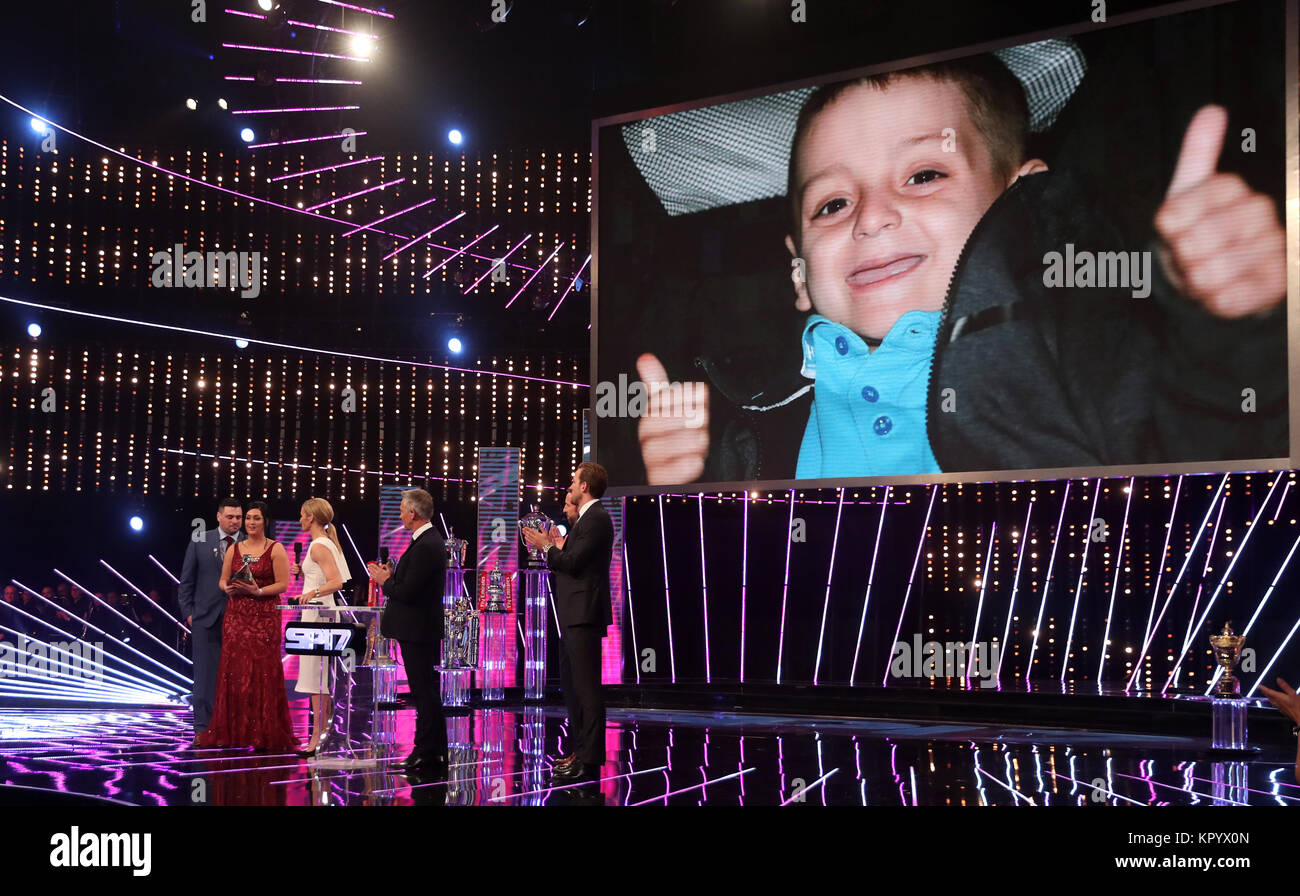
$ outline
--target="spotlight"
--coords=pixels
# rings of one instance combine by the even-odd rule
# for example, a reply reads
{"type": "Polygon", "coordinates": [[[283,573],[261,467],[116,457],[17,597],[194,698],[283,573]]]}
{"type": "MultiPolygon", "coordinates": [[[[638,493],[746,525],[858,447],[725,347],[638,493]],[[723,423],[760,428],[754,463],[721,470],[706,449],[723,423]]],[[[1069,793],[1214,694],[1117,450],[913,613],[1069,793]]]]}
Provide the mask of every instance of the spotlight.
{"type": "Polygon", "coordinates": [[[42,333],[42,327],[37,323],[33,322],[28,325],[27,332],[31,338],[36,339],[40,337],[42,333]]]}
{"type": "Polygon", "coordinates": [[[244,349],[249,346],[249,341],[245,339],[240,338],[235,340],[235,344],[237,348],[244,349]]]}
{"type": "Polygon", "coordinates": [[[461,131],[453,128],[448,133],[448,139],[451,144],[459,146],[463,141],[463,135],[461,131]]]}
{"type": "Polygon", "coordinates": [[[193,98],[188,98],[185,102],[186,107],[190,110],[193,111],[197,109],[197,101],[193,98]]]}
{"type": "Polygon", "coordinates": [[[219,107],[223,110],[228,110],[228,105],[227,101],[223,98],[218,98],[217,102],[219,107]]]}
{"type": "Polygon", "coordinates": [[[459,354],[462,350],[463,346],[462,341],[457,337],[451,337],[446,344],[449,351],[455,354],[459,354]]]}
{"type": "Polygon", "coordinates": [[[34,131],[39,134],[46,134],[47,126],[46,122],[39,118],[33,117],[31,120],[31,126],[34,131]]]}
{"type": "Polygon", "coordinates": [[[556,528],[557,528],[561,536],[567,536],[567,526],[564,524],[556,524],[556,528]]]}
{"type": "Polygon", "coordinates": [[[142,531],[144,525],[144,521],[140,516],[136,515],[131,517],[129,523],[130,526],[133,531],[138,532],[142,531]]]}
{"type": "Polygon", "coordinates": [[[274,9],[276,5],[274,0],[258,0],[258,6],[264,11],[268,12],[274,9]]]}
{"type": "Polygon", "coordinates": [[[255,138],[254,132],[250,127],[246,127],[241,130],[240,135],[241,139],[246,143],[251,143],[255,138]]]}
{"type": "Polygon", "coordinates": [[[369,58],[373,50],[373,45],[370,37],[363,34],[357,34],[351,38],[351,47],[354,55],[369,58]]]}

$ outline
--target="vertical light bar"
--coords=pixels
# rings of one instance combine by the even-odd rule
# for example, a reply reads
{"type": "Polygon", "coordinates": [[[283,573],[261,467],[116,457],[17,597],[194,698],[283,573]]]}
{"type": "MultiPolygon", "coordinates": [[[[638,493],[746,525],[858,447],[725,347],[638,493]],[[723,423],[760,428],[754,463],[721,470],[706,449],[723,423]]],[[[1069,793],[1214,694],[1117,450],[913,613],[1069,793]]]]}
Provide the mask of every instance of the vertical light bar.
{"type": "Polygon", "coordinates": [[[1070,660],[1070,649],[1072,645],[1072,637],[1077,615],[1077,609],[1081,596],[1082,580],[1086,573],[1089,550],[1092,542],[1091,533],[1092,523],[1096,518],[1096,511],[1103,480],[1099,477],[1096,481],[1093,500],[1086,531],[1079,575],[1076,586],[1066,641],[1063,653],[1060,681],[1064,683],[1070,660]]]}
{"type": "MultiPolygon", "coordinates": [[[[1300,536],[1298,536],[1285,559],[1278,569],[1271,583],[1246,626],[1240,634],[1243,636],[1248,635],[1259,615],[1276,587],[1277,583],[1289,565],[1300,544],[1300,536]]],[[[1206,691],[1204,695],[1209,696],[1223,673],[1223,666],[1218,666],[1206,691]]],[[[1264,676],[1260,675],[1256,681],[1264,681],[1264,676]]]]}
{"type": "Polygon", "coordinates": [[[707,577],[705,559],[703,510],[703,492],[698,497],[699,505],[700,548],[702,595],[704,636],[705,644],[706,672],[706,683],[711,682],[711,671],[707,593],[707,577]]]}
{"type": "Polygon", "coordinates": [[[824,639],[826,619],[828,614],[829,598],[835,561],[836,549],[843,505],[844,501],[845,490],[842,486],[839,490],[839,497],[831,552],[829,563],[823,610],[819,632],[818,645],[813,680],[814,686],[818,683],[824,639]]]}
{"type": "Polygon", "coordinates": [[[622,548],[622,556],[624,567],[624,575],[633,645],[634,669],[637,683],[640,684],[640,657],[637,639],[634,609],[631,584],[630,567],[628,562],[627,539],[624,538],[622,548]]]}
{"type": "Polygon", "coordinates": [[[997,680],[1000,681],[1000,675],[1003,661],[1008,650],[1010,625],[1014,616],[1014,607],[1026,544],[1030,541],[1029,536],[1029,527],[1033,507],[1036,502],[1031,499],[1026,502],[1028,506],[1025,521],[1022,529],[1015,573],[1007,612],[996,675],[997,680]]]}
{"type": "Polygon", "coordinates": [[[744,682],[745,660],[745,643],[747,584],[748,508],[750,503],[749,496],[748,493],[742,507],[742,549],[741,604],[740,655],[740,682],[744,682]]]}
{"type": "Polygon", "coordinates": [[[675,658],[672,627],[670,593],[667,560],[666,537],[664,531],[663,502],[663,496],[659,494],[657,498],[661,536],[661,552],[664,574],[665,602],[670,654],[670,665],[671,681],[675,684],[675,658]]]}
{"type": "MultiPolygon", "coordinates": [[[[903,604],[900,614],[893,643],[897,644],[919,563],[920,555],[924,547],[928,532],[928,524],[940,487],[937,483],[929,486],[931,496],[925,518],[921,527],[918,545],[907,587],[905,591],[903,604]]],[[[886,661],[886,669],[882,682],[882,686],[887,686],[890,672],[890,658],[892,658],[892,646],[889,657],[886,661]]]]}
{"type": "Polygon", "coordinates": [[[795,492],[792,488],[789,493],[790,507],[790,512],[785,534],[787,547],[783,579],[782,601],[779,632],[778,651],[778,658],[776,674],[776,683],[781,684],[784,634],[789,583],[789,567],[793,541],[792,532],[795,504],[795,492]]]}
{"type": "MultiPolygon", "coordinates": [[[[1219,504],[1219,508],[1214,525],[1212,529],[1201,576],[1198,583],[1192,609],[1189,615],[1188,624],[1184,635],[1185,639],[1190,639],[1193,631],[1192,626],[1196,613],[1200,605],[1200,601],[1205,589],[1205,582],[1208,575],[1213,558],[1213,549],[1217,540],[1222,518],[1227,502],[1227,494],[1219,504]]],[[[1175,676],[1174,685],[1178,686],[1178,676],[1175,676]]]]}
{"type": "MultiPolygon", "coordinates": [[[[1219,595],[1229,579],[1237,562],[1244,553],[1251,538],[1257,529],[1260,518],[1263,514],[1264,510],[1281,480],[1280,475],[1275,481],[1267,499],[1262,503],[1241,543],[1235,552],[1229,564],[1197,623],[1193,631],[1199,631],[1219,595]]],[[[1169,683],[1177,673],[1195,635],[1186,640],[1174,668],[1166,682],[1165,688],[1162,689],[1162,694],[1168,689],[1169,683]]],[[[1225,482],[1228,477],[1225,473],[1225,482]]]]}
{"type": "Polygon", "coordinates": [[[1123,559],[1125,548],[1125,538],[1127,523],[1136,478],[1130,477],[1124,515],[1121,528],[1119,547],[1116,557],[1114,578],[1112,584],[1111,595],[1106,617],[1106,623],[1102,641],[1097,677],[1098,688],[1100,688],[1105,665],[1106,656],[1109,644],[1109,635],[1120,574],[1123,568],[1123,559]]]}
{"type": "Polygon", "coordinates": [[[851,669],[850,686],[855,684],[856,672],[869,601],[883,528],[890,495],[890,486],[886,485],[884,493],[873,552],[869,569],[868,581],[866,587],[851,669]]]}
{"type": "Polygon", "coordinates": [[[1057,548],[1062,530],[1064,517],[1068,502],[1068,496],[1071,482],[1067,479],[1064,491],[1058,523],[1052,539],[1052,546],[1046,578],[1044,579],[1043,592],[1040,603],[1040,607],[1033,632],[1033,639],[1026,669],[1026,683],[1031,679],[1033,663],[1046,604],[1052,580],[1052,574],[1057,548]]]}
{"type": "MultiPolygon", "coordinates": [[[[1157,574],[1143,637],[1144,645],[1149,642],[1152,624],[1155,616],[1155,607],[1158,600],[1161,579],[1163,575],[1165,564],[1165,560],[1167,556],[1183,480],[1185,474],[1180,474],[1177,481],[1170,517],[1166,526],[1166,536],[1163,549],[1157,567],[1157,574]]],[[[1137,676],[1140,663],[1135,666],[1135,673],[1126,687],[1126,691],[1131,687],[1133,679],[1137,676]]]]}
{"type": "Polygon", "coordinates": [[[977,611],[973,627],[969,647],[966,652],[965,665],[964,685],[969,687],[970,673],[971,667],[975,660],[975,646],[978,639],[978,628],[982,614],[982,608],[990,572],[996,534],[996,520],[991,527],[985,565],[981,573],[979,598],[977,604],[977,611]]]}

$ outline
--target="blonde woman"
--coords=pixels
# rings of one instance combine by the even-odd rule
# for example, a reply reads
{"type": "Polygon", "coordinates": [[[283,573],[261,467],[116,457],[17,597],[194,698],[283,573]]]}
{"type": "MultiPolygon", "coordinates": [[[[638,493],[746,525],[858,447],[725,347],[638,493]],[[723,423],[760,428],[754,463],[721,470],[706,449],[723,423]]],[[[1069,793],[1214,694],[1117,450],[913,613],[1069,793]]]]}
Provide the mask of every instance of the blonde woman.
{"type": "MultiPolygon", "coordinates": [[[[302,530],[310,533],[311,541],[301,566],[292,563],[291,573],[303,575],[303,588],[300,603],[330,608],[337,605],[335,595],[351,577],[337,536],[333,508],[326,499],[312,498],[302,504],[299,520],[302,530]]],[[[312,737],[301,755],[309,755],[316,752],[329,728],[333,710],[330,692],[330,659],[325,657],[299,656],[299,676],[294,690],[311,695],[313,726],[312,737]]],[[[302,615],[302,621],[315,621],[326,618],[333,622],[337,614],[307,608],[302,615]]]]}

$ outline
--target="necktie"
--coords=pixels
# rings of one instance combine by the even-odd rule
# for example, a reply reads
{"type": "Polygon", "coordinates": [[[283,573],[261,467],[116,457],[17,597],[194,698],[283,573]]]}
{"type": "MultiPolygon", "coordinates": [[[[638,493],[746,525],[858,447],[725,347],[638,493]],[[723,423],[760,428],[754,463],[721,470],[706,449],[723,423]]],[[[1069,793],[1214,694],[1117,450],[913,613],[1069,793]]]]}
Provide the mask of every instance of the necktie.
{"type": "Polygon", "coordinates": [[[223,537],[222,541],[223,543],[223,552],[227,552],[233,543],[233,538],[228,535],[223,537]]]}

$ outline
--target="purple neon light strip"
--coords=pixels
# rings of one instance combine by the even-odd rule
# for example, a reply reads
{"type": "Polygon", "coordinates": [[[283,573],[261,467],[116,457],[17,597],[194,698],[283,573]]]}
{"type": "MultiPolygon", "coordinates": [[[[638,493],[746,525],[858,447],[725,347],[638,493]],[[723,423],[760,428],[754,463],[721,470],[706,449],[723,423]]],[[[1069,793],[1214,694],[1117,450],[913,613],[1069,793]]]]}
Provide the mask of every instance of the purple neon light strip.
{"type": "Polygon", "coordinates": [[[243,49],[252,51],[278,53],[293,55],[339,59],[344,60],[366,62],[370,61],[368,57],[361,57],[313,51],[297,50],[292,49],[227,43],[223,43],[222,48],[243,49]]]}
{"type": "Polygon", "coordinates": [[[1293,479],[1288,478],[1286,487],[1279,501],[1272,519],[1275,523],[1285,502],[1288,492],[1295,483],[1293,479]]]}
{"type": "Polygon", "coordinates": [[[777,684],[781,684],[784,638],[784,633],[789,585],[789,567],[793,541],[792,532],[795,504],[795,490],[791,489],[789,493],[790,511],[786,529],[786,556],[783,577],[782,600],[779,633],[776,679],[777,684]]]}
{"type": "Polygon", "coordinates": [[[1102,481],[1100,476],[1096,481],[1092,506],[1089,518],[1089,529],[1085,534],[1085,538],[1078,580],[1076,586],[1067,637],[1062,656],[1062,662],[1060,682],[1064,683],[1070,661],[1070,650],[1079,602],[1081,598],[1082,582],[1087,566],[1087,558],[1092,541],[1091,534],[1091,525],[1093,520],[1097,519],[1096,510],[1099,499],[1102,481]]]}
{"type": "MultiPolygon", "coordinates": [[[[333,206],[373,191],[378,190],[404,182],[406,178],[400,178],[396,180],[380,184],[340,197],[329,200],[306,208],[306,211],[312,212],[321,208],[333,206]]],[[[343,235],[346,236],[356,232],[355,230],[343,235]]]]}
{"type": "Polygon", "coordinates": [[[549,321],[553,318],[559,307],[577,282],[583,272],[592,259],[592,255],[590,253],[584,261],[566,289],[557,302],[547,319],[549,321]]]}
{"type": "Polygon", "coordinates": [[[222,11],[227,14],[263,20],[267,18],[264,14],[255,13],[246,11],[237,10],[229,8],[226,8],[222,11]]]}
{"type": "Polygon", "coordinates": [[[356,110],[361,109],[360,105],[348,105],[313,107],[289,107],[277,109],[263,109],[231,110],[230,115],[284,114],[306,112],[335,111],[356,110]]]}
{"type": "Polygon", "coordinates": [[[1064,517],[1068,502],[1069,489],[1072,483],[1067,479],[1064,491],[1060,514],[1055,532],[1052,539],[1052,548],[1046,577],[1044,581],[1042,598],[1038,615],[1033,632],[1033,638],[1026,668],[1026,681],[1028,682],[1032,673],[1033,663],[1046,604],[1052,580],[1052,572],[1057,549],[1062,531],[1064,517]]]}
{"type": "Polygon", "coordinates": [[[840,502],[837,509],[835,526],[829,563],[823,610],[819,632],[818,645],[813,678],[813,685],[818,684],[826,621],[829,605],[829,598],[833,574],[845,489],[840,487],[839,492],[840,502]]]}
{"type": "MultiPolygon", "coordinates": [[[[893,643],[898,643],[901,630],[919,564],[920,557],[928,534],[928,524],[939,490],[940,486],[936,484],[929,486],[931,497],[921,529],[913,564],[906,589],[893,643]]],[[[887,686],[890,675],[890,664],[888,659],[881,686],[887,686]]],[[[890,652],[892,659],[892,648],[890,652]]]]}
{"type": "Polygon", "coordinates": [[[998,668],[995,674],[996,679],[1000,682],[1001,668],[1008,648],[1010,628],[1014,613],[1014,606],[1026,543],[1030,542],[1029,533],[1030,518],[1035,501],[1028,499],[1026,517],[1021,532],[1020,541],[1015,574],[1013,582],[999,654],[998,668]]]}
{"type": "Polygon", "coordinates": [[[273,80],[277,83],[300,83],[323,84],[351,85],[360,86],[365,82],[360,80],[342,79],[300,78],[294,78],[278,77],[273,80]]]}
{"type": "MultiPolygon", "coordinates": [[[[169,681],[158,676],[121,658],[114,655],[114,659],[129,667],[169,689],[166,693],[175,690],[179,685],[175,682],[169,681]]],[[[82,640],[67,631],[48,621],[40,619],[20,608],[13,605],[7,605],[13,610],[31,618],[36,621],[42,622],[50,628],[68,638],[70,642],[76,642],[82,640]]],[[[64,609],[16,579],[10,579],[12,583],[35,598],[47,604],[56,612],[64,609]]],[[[111,671],[119,677],[135,681],[145,690],[152,688],[157,689],[157,685],[120,670],[110,670],[106,668],[106,672],[111,671]]],[[[139,653],[132,648],[115,638],[111,638],[134,652],[139,653]]],[[[167,669],[173,674],[183,678],[173,670],[167,669]]],[[[95,628],[90,623],[86,622],[86,627],[95,628]]],[[[187,686],[193,683],[186,680],[187,686]]]]}
{"type": "MultiPolygon", "coordinates": [[[[103,601],[97,596],[88,591],[84,586],[72,580],[72,577],[67,576],[58,570],[55,570],[55,575],[69,584],[81,591],[88,598],[103,607],[119,619],[128,624],[136,624],[131,620],[126,618],[126,614],[124,614],[110,603],[103,601]]],[[[188,663],[192,666],[194,662],[184,654],[165,644],[159,638],[146,628],[140,628],[140,632],[176,658],[180,661],[188,663]]],[[[153,606],[157,606],[153,601],[149,601],[153,606]]],[[[108,566],[107,562],[103,566],[108,566]]],[[[148,601],[147,597],[143,599],[148,601]]],[[[176,622],[173,618],[172,622],[176,622]]]]}
{"type": "Polygon", "coordinates": [[[742,548],[740,638],[740,682],[744,683],[745,661],[745,634],[747,618],[747,560],[748,538],[748,516],[750,501],[746,501],[742,506],[742,548]]]}
{"type": "Polygon", "coordinates": [[[1249,698],[1254,696],[1256,690],[1261,683],[1268,680],[1268,674],[1276,662],[1282,655],[1300,628],[1300,616],[1297,620],[1275,653],[1261,671],[1245,696],[1249,698]]]}
{"type": "MultiPolygon", "coordinates": [[[[151,605],[164,616],[172,621],[184,632],[188,634],[190,629],[158,604],[151,599],[139,588],[118,571],[101,558],[98,562],[129,586],[134,592],[151,605]]],[[[185,662],[192,664],[192,660],[186,657],[182,657],[185,662]]]]}
{"type": "Polygon", "coordinates": [[[319,25],[292,19],[288,19],[286,24],[304,27],[312,29],[344,34],[351,36],[356,36],[365,37],[374,40],[379,40],[379,35],[371,33],[360,32],[342,28],[337,28],[329,26],[319,25]]]}
{"type": "MultiPolygon", "coordinates": [[[[474,245],[493,232],[498,229],[499,225],[493,225],[492,227],[463,247],[454,251],[450,255],[437,265],[422,276],[427,279],[434,273],[440,269],[457,256],[464,254],[467,249],[474,245]]],[[[440,248],[450,248],[448,247],[437,247],[440,248]]]]}
{"type": "Polygon", "coordinates": [[[426,233],[412,239],[384,257],[380,261],[385,261],[395,256],[406,249],[425,239],[442,228],[465,216],[466,212],[462,211],[446,221],[438,225],[426,233]]]}
{"type": "Polygon", "coordinates": [[[505,261],[528,241],[533,234],[529,233],[524,237],[500,259],[495,261],[470,287],[463,291],[463,295],[467,295],[475,289],[485,279],[495,270],[498,264],[504,265],[505,261]]]}
{"type": "Polygon", "coordinates": [[[252,149],[299,144],[309,142],[317,142],[327,140],[335,140],[342,139],[348,136],[364,136],[369,133],[366,131],[357,131],[347,136],[341,133],[294,139],[283,141],[269,142],[254,144],[249,144],[249,148],[252,149]]]}
{"type": "Polygon", "coordinates": [[[627,804],[633,806],[638,806],[660,801],[666,801],[669,797],[689,792],[709,785],[718,783],[742,776],[756,770],[753,768],[748,768],[713,780],[707,780],[699,784],[667,792],[660,796],[653,797],[634,803],[627,804]]]}
{"type": "Polygon", "coordinates": [[[978,640],[978,628],[982,615],[982,608],[992,567],[992,559],[996,535],[996,521],[992,523],[989,535],[989,543],[985,564],[980,577],[980,591],[977,606],[977,611],[965,660],[965,668],[964,685],[969,687],[971,666],[974,662],[976,644],[978,640]]]}
{"type": "Polygon", "coordinates": [[[171,579],[173,583],[179,585],[179,579],[174,575],[159,561],[151,554],[147,557],[153,562],[171,579]]]}
{"type": "Polygon", "coordinates": [[[407,208],[398,211],[384,216],[369,223],[355,228],[342,235],[345,238],[351,236],[363,230],[368,230],[379,224],[401,216],[429,204],[438,201],[436,197],[432,197],[407,208]]]}
{"type": "Polygon", "coordinates": [[[699,504],[700,550],[703,620],[706,664],[706,683],[711,683],[711,667],[707,591],[707,576],[705,558],[703,508],[703,492],[697,496],[699,504]]]}
{"type": "MultiPolygon", "coordinates": [[[[1200,631],[1211,609],[1230,577],[1237,562],[1244,553],[1254,533],[1259,528],[1258,523],[1281,480],[1280,475],[1275,481],[1267,499],[1261,505],[1245,535],[1233,555],[1224,574],[1194,627],[1194,631],[1200,631]]],[[[1187,654],[1193,638],[1188,638],[1184,642],[1178,659],[1162,691],[1162,695],[1166,692],[1187,654]]],[[[1227,473],[1223,480],[1227,481],[1227,473]]]]}
{"type": "Polygon", "coordinates": [[[661,535],[661,551],[664,574],[665,602],[667,625],[670,647],[670,660],[671,680],[675,684],[675,660],[672,627],[672,621],[667,560],[666,537],[664,533],[663,498],[659,495],[658,502],[659,520],[661,535]]]}
{"type": "Polygon", "coordinates": [[[850,687],[855,684],[856,673],[870,594],[873,582],[879,547],[883,532],[883,526],[886,512],[889,502],[890,486],[886,485],[882,502],[875,543],[873,549],[869,573],[855,646],[854,656],[851,668],[850,687]]]}
{"type": "MultiPolygon", "coordinates": [[[[89,621],[83,620],[85,626],[106,637],[110,638],[140,656],[146,659],[180,679],[180,683],[188,686],[193,684],[192,679],[153,658],[141,653],[119,639],[111,635],[89,621]]],[[[97,603],[105,607],[109,606],[106,602],[98,598],[90,591],[55,567],[52,572],[73,586],[80,590],[97,603]]],[[[126,617],[118,613],[124,620],[126,617]]],[[[178,653],[173,649],[171,653],[178,653]]]]}
{"type": "Polygon", "coordinates": [[[250,343],[273,348],[390,364],[473,374],[487,376],[589,388],[589,384],[518,374],[456,367],[428,362],[394,359],[348,353],[275,342],[253,338],[192,329],[151,322],[134,320],[57,307],[0,296],[0,302],[49,311],[113,322],[130,324],[192,335],[214,337],[226,340],[244,339],[250,343]]]}
{"type": "Polygon", "coordinates": [[[338,7],[354,10],[360,12],[391,19],[395,19],[394,15],[385,11],[355,5],[337,0],[319,0],[319,2],[338,7]]]}
{"type": "MultiPolygon", "coordinates": [[[[1185,639],[1190,639],[1192,631],[1192,622],[1200,605],[1200,601],[1205,589],[1205,581],[1208,575],[1213,558],[1213,552],[1221,524],[1223,514],[1226,508],[1227,500],[1227,494],[1219,504],[1219,509],[1211,534],[1200,579],[1198,582],[1193,606],[1189,615],[1188,625],[1184,635],[1185,639]]],[[[1178,677],[1175,675],[1175,686],[1178,686],[1178,677]]]]}
{"type": "MultiPolygon", "coordinates": [[[[1298,535],[1285,559],[1278,569],[1273,579],[1247,624],[1240,634],[1244,636],[1249,635],[1250,631],[1276,587],[1278,582],[1288,567],[1300,544],[1300,537],[1298,535]]],[[[1218,665],[1204,696],[1209,696],[1218,682],[1223,672],[1223,667],[1218,665]]],[[[1259,681],[1265,680],[1261,675],[1259,681]]]]}
{"type": "Polygon", "coordinates": [[[234,81],[254,81],[256,80],[254,76],[242,76],[226,75],[223,80],[234,81]]]}
{"type": "Polygon", "coordinates": [[[552,253],[542,263],[525,282],[520,289],[504,307],[508,308],[511,306],[552,259],[554,259],[565,243],[562,241],[556,247],[552,253]]]}
{"type": "MultiPolygon", "coordinates": [[[[1166,536],[1164,545],[1158,564],[1158,570],[1143,638],[1144,645],[1149,644],[1151,636],[1151,627],[1154,619],[1156,603],[1159,599],[1160,583],[1163,574],[1179,500],[1184,477],[1181,473],[1177,479],[1170,517],[1166,526],[1166,536]]],[[[1126,693],[1131,689],[1141,670],[1141,660],[1145,655],[1145,646],[1143,653],[1134,667],[1134,671],[1125,688],[1126,693]]]]}
{"type": "Polygon", "coordinates": [[[361,159],[301,172],[282,175],[276,177],[270,178],[270,182],[277,182],[311,175],[375,161],[385,159],[385,156],[375,156],[361,159]]]}

